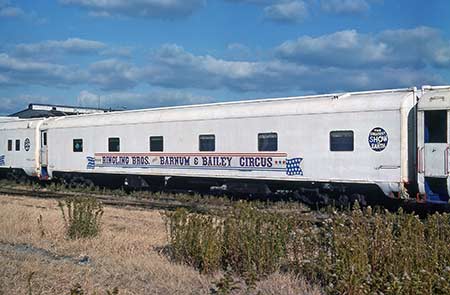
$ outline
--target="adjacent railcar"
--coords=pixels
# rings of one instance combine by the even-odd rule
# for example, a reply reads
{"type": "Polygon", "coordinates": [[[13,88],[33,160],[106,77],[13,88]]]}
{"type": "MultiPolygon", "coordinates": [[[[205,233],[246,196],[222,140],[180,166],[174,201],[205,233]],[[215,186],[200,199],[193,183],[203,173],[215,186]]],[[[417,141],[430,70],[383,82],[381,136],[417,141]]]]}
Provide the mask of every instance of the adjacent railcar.
{"type": "Polygon", "coordinates": [[[20,178],[26,175],[37,177],[41,177],[40,162],[40,142],[41,142],[39,129],[40,125],[43,121],[43,119],[30,119],[24,120],[8,117],[2,117],[0,120],[0,176],[7,177],[20,178]]]}

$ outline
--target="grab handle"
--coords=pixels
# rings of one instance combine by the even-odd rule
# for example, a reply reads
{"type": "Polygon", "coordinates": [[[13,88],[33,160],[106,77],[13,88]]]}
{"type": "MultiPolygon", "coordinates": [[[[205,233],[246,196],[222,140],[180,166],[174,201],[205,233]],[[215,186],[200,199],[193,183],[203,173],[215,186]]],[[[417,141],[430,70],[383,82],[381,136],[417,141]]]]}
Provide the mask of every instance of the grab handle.
{"type": "Polygon", "coordinates": [[[419,149],[418,147],[418,151],[417,158],[418,158],[417,169],[418,173],[424,173],[425,167],[424,159],[423,154],[424,147],[420,147],[419,149]]]}

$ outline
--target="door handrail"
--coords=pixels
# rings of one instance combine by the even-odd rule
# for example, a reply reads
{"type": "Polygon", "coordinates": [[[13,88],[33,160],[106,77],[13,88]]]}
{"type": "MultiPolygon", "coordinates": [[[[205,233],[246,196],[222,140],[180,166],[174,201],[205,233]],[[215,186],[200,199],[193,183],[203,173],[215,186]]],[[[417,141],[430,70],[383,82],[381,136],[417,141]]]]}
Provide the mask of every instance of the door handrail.
{"type": "Polygon", "coordinates": [[[423,145],[422,147],[418,148],[418,153],[417,157],[418,157],[417,169],[418,173],[424,173],[425,171],[425,160],[423,155],[424,147],[423,145]]]}
{"type": "Polygon", "coordinates": [[[446,176],[450,175],[449,174],[449,162],[448,164],[449,157],[449,153],[450,147],[448,144],[446,148],[444,151],[444,167],[445,171],[444,171],[446,176]]]}

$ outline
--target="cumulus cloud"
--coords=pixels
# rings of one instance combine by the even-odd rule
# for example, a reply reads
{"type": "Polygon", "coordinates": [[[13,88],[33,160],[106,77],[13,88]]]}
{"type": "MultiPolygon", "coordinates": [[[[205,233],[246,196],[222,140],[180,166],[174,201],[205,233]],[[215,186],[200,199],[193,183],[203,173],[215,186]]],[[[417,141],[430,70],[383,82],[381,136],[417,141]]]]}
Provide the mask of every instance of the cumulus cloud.
{"type": "Polygon", "coordinates": [[[30,103],[48,103],[49,99],[48,97],[28,94],[21,94],[23,95],[11,96],[0,96],[0,101],[2,102],[0,110],[0,115],[8,115],[19,111],[26,108],[30,103]]]}
{"type": "Polygon", "coordinates": [[[91,15],[96,16],[101,16],[105,17],[110,16],[120,16],[144,18],[153,18],[174,19],[188,16],[198,9],[203,7],[205,0],[60,0],[61,4],[75,6],[88,10],[91,15]]]}
{"type": "Polygon", "coordinates": [[[99,61],[90,65],[89,69],[90,77],[90,83],[92,83],[100,86],[101,89],[106,90],[110,90],[125,89],[132,88],[137,85],[139,76],[139,69],[131,64],[115,59],[109,59],[105,60],[99,61]]]}
{"type": "Polygon", "coordinates": [[[183,91],[169,90],[152,91],[144,93],[128,92],[115,92],[103,94],[97,94],[83,89],[78,96],[78,101],[81,105],[86,106],[95,107],[99,106],[103,108],[124,109],[137,109],[164,106],[169,106],[187,104],[191,104],[204,103],[212,101],[212,97],[197,95],[183,91]]]}
{"type": "Polygon", "coordinates": [[[264,11],[264,15],[265,19],[266,19],[278,22],[289,23],[295,23],[302,22],[308,15],[308,10],[305,2],[301,1],[291,1],[285,2],[275,4],[265,7],[264,11]]]}
{"type": "Polygon", "coordinates": [[[321,7],[324,11],[332,13],[341,14],[358,14],[363,13],[368,11],[370,7],[367,0],[321,0],[321,7]]]}
{"type": "Polygon", "coordinates": [[[348,68],[384,66],[396,68],[406,67],[423,68],[428,65],[446,67],[450,66],[450,42],[444,39],[438,30],[426,27],[420,27],[412,29],[384,31],[378,34],[365,34],[359,33],[355,30],[347,30],[317,37],[303,36],[295,40],[286,41],[276,48],[276,53],[279,58],[300,64],[307,64],[348,68]]]}
{"type": "Polygon", "coordinates": [[[39,55],[44,56],[50,54],[59,54],[63,53],[68,54],[87,54],[98,53],[107,47],[104,43],[97,41],[83,39],[77,38],[69,38],[63,41],[55,40],[50,40],[42,42],[29,44],[20,44],[16,45],[15,50],[15,54],[22,56],[30,56],[39,55]]]}
{"type": "Polygon", "coordinates": [[[33,84],[40,85],[61,86],[65,86],[86,81],[88,76],[86,72],[75,67],[43,62],[29,61],[12,57],[4,53],[0,53],[0,85],[33,84]]]}
{"type": "Polygon", "coordinates": [[[312,64],[300,64],[285,60],[273,59],[266,61],[231,61],[217,58],[207,55],[194,55],[186,51],[182,47],[175,45],[165,45],[155,53],[152,59],[152,64],[143,69],[141,79],[152,85],[175,88],[219,89],[223,88],[238,92],[259,91],[269,92],[295,90],[332,91],[338,89],[355,90],[364,89],[409,86],[424,83],[434,84],[441,81],[439,75],[431,75],[423,71],[413,71],[409,68],[373,67],[340,67],[333,65],[328,65],[323,62],[312,64]]]}
{"type": "MultiPolygon", "coordinates": [[[[287,41],[273,49],[273,53],[258,57],[227,58],[208,55],[195,54],[176,44],[166,44],[153,51],[145,62],[138,64],[113,58],[96,61],[84,68],[76,66],[37,61],[32,58],[27,59],[11,56],[5,53],[0,53],[0,85],[38,85],[70,87],[74,85],[83,85],[101,91],[115,93],[114,97],[105,96],[105,98],[118,101],[117,105],[122,104],[121,98],[137,102],[144,101],[146,106],[166,105],[170,102],[177,104],[190,99],[181,92],[204,91],[228,91],[236,93],[252,92],[257,93],[327,92],[339,90],[356,90],[397,87],[406,87],[424,84],[443,84],[443,79],[439,76],[440,70],[450,68],[450,41],[444,38],[439,31],[425,26],[412,29],[402,30],[389,30],[374,34],[362,34],[353,29],[315,37],[302,36],[296,40],[287,41]],[[149,86],[153,88],[179,90],[165,97],[162,93],[152,93],[155,100],[126,92],[138,86],[149,86]]],[[[228,49],[233,50],[249,49],[239,44],[230,44],[228,49]]]]}
{"type": "Polygon", "coordinates": [[[20,8],[18,7],[9,6],[5,7],[0,7],[0,17],[18,17],[24,15],[24,11],[20,8]]]}

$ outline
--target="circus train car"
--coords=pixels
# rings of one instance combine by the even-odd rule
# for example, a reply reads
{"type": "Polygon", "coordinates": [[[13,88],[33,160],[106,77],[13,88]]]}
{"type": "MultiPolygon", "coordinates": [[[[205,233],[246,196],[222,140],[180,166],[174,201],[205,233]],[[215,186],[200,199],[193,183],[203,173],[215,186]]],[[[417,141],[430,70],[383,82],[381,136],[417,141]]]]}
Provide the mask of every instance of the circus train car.
{"type": "MultiPolygon", "coordinates": [[[[268,195],[281,191],[294,192],[296,196],[312,201],[362,199],[368,196],[380,196],[436,203],[448,203],[450,187],[448,175],[450,87],[423,87],[420,92],[413,88],[257,100],[137,110],[50,118],[33,123],[34,166],[27,168],[27,174],[50,179],[58,179],[71,182],[146,189],[181,188],[209,192],[214,191],[268,195]]],[[[19,157],[27,156],[0,149],[0,155],[19,157]]],[[[1,149],[9,146],[2,133],[1,149]]],[[[14,123],[0,122],[1,126],[14,123]]],[[[7,169],[10,163],[2,165],[7,169]]]]}

